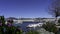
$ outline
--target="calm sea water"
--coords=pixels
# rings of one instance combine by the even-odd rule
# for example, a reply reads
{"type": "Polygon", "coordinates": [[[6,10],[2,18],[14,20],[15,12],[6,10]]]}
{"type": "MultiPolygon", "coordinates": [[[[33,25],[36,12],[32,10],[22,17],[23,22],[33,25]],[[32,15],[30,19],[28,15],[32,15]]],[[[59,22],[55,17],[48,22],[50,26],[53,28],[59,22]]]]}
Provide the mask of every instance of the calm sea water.
{"type": "MultiPolygon", "coordinates": [[[[28,31],[29,29],[25,27],[28,26],[30,24],[36,24],[37,22],[36,23],[32,22],[24,22],[21,24],[15,24],[15,26],[20,26],[20,28],[24,31],[28,31]]],[[[33,28],[32,27],[32,29],[33,29],[33,28]]]]}

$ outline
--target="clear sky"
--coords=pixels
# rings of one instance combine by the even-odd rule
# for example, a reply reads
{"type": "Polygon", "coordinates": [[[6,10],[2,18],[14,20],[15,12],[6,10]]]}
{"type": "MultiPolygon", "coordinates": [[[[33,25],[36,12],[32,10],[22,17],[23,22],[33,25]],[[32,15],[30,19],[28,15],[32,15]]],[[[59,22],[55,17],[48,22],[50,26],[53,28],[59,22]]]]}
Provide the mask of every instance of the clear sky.
{"type": "Polygon", "coordinates": [[[53,17],[47,12],[48,10],[48,5],[49,5],[51,0],[0,0],[0,15],[4,15],[6,17],[26,17],[30,18],[41,17],[53,17]]]}

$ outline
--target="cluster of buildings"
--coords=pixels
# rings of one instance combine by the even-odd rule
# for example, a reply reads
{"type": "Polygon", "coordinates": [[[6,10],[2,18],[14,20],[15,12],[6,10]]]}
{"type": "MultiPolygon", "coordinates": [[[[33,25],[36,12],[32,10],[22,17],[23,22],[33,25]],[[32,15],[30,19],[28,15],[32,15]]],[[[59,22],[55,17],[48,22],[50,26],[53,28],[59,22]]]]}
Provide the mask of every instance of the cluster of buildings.
{"type": "MultiPolygon", "coordinates": [[[[55,18],[20,18],[8,17],[10,18],[6,18],[6,22],[8,19],[13,19],[14,23],[19,23],[28,22],[26,23],[31,22],[37,22],[44,23],[49,21],[50,22],[54,22],[55,20],[55,18]]],[[[58,17],[58,19],[59,19],[59,18],[58,17]]]]}
{"type": "MultiPolygon", "coordinates": [[[[55,20],[55,18],[21,18],[9,17],[10,18],[5,18],[7,24],[7,20],[12,19],[13,19],[14,23],[21,23],[28,22],[26,23],[30,22],[34,22],[43,23],[50,21],[48,22],[54,22],[55,20]]],[[[59,19],[60,18],[56,19],[59,20],[59,19]]]]}

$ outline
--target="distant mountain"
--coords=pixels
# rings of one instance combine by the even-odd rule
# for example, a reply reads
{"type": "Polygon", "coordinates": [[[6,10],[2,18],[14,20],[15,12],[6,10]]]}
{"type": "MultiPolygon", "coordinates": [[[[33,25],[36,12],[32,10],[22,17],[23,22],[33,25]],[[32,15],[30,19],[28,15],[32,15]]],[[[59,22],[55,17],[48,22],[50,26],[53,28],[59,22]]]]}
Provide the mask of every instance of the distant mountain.
{"type": "Polygon", "coordinates": [[[19,18],[19,20],[32,20],[32,18],[19,18]]]}
{"type": "Polygon", "coordinates": [[[10,19],[17,20],[19,19],[14,17],[10,17],[5,19],[10,19]]]}

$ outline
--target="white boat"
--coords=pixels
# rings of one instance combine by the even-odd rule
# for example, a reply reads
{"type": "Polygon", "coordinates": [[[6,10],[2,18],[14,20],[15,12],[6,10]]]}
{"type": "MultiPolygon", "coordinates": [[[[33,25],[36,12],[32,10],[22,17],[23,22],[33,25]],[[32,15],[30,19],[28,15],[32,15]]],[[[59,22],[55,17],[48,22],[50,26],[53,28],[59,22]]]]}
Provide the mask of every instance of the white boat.
{"type": "Polygon", "coordinates": [[[42,23],[38,23],[36,24],[30,24],[26,27],[34,27],[32,28],[39,27],[40,27],[44,24],[42,23]]]}

